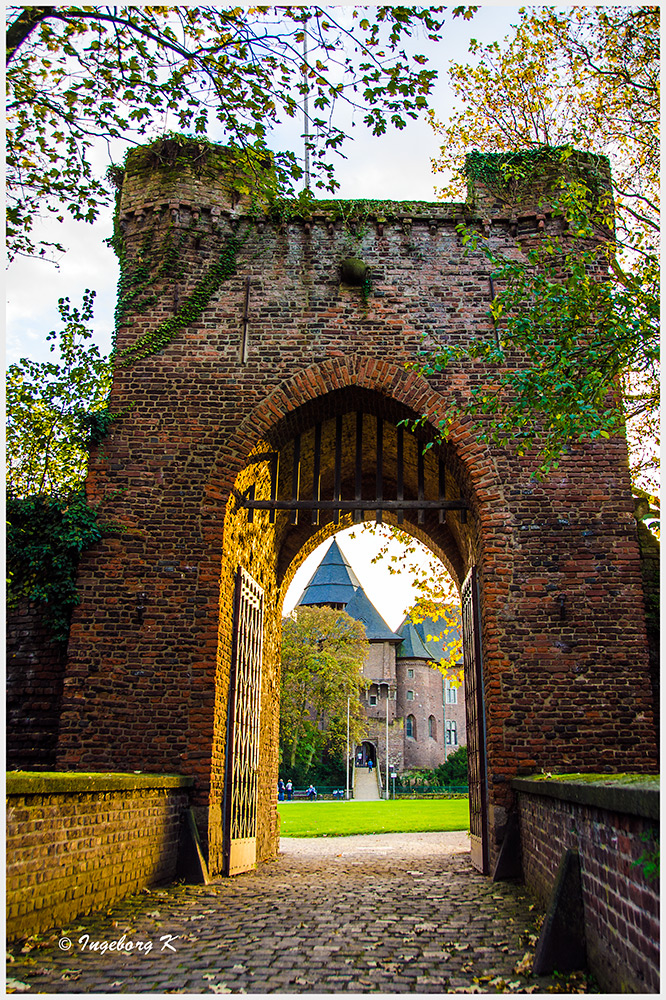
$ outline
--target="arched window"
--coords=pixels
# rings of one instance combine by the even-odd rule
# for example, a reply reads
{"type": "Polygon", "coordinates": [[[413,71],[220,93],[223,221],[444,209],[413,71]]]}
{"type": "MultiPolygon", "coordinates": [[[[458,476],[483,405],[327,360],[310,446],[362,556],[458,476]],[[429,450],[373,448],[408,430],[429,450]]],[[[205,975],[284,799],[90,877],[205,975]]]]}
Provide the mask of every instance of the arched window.
{"type": "Polygon", "coordinates": [[[410,715],[406,717],[405,724],[405,730],[406,736],[412,738],[416,739],[416,721],[414,715],[410,715]]]}
{"type": "Polygon", "coordinates": [[[436,740],[437,736],[436,731],[436,721],[435,717],[431,715],[428,720],[428,733],[429,737],[436,740]]]}

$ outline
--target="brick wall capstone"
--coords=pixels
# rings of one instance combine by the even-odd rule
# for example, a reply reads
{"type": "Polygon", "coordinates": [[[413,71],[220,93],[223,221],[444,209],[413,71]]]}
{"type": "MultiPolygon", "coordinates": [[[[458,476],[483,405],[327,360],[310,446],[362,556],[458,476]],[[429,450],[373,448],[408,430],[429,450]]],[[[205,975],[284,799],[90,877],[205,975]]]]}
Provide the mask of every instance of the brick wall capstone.
{"type": "Polygon", "coordinates": [[[565,848],[576,848],[580,861],[588,965],[603,987],[612,993],[659,993],[659,878],[645,869],[659,842],[659,787],[657,778],[635,777],[630,785],[624,775],[615,780],[582,776],[549,780],[541,776],[513,780],[513,788],[517,792],[524,880],[544,903],[548,900],[565,848]]]}
{"type": "Polygon", "coordinates": [[[7,776],[6,835],[7,868],[6,873],[7,916],[6,931],[9,940],[25,937],[72,921],[75,917],[103,907],[146,886],[175,878],[182,817],[189,804],[189,792],[194,779],[177,775],[97,774],[9,772],[7,776]]]}

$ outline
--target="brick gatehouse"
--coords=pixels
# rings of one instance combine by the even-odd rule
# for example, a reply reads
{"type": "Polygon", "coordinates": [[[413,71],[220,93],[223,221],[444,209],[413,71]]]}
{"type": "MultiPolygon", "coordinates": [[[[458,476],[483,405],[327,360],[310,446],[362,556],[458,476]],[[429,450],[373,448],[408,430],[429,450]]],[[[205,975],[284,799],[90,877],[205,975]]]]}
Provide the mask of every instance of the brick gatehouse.
{"type": "Polygon", "coordinates": [[[572,447],[555,472],[542,482],[532,479],[529,459],[480,441],[463,421],[455,425],[447,443],[422,452],[441,416],[487,374],[479,364],[464,362],[427,381],[406,369],[425,336],[459,343],[489,331],[489,266],[479,252],[465,256],[456,225],[465,218],[490,231],[498,248],[540,239],[540,229],[561,224],[537,197],[515,209],[477,184],[467,204],[328,202],[263,205],[260,186],[223,149],[165,142],[131,154],[122,181],[115,232],[122,267],[117,336],[118,362],[110,405],[117,418],[92,456],[87,492],[109,527],[104,539],[82,557],[65,673],[56,763],[61,769],[165,772],[193,776],[197,818],[211,871],[234,870],[229,843],[252,841],[259,861],[275,855],[278,839],[275,795],[278,743],[279,635],[283,596],[298,565],[318,543],[355,519],[382,517],[412,533],[437,553],[467,597],[467,673],[481,682],[468,696],[468,740],[476,761],[472,802],[479,815],[474,860],[487,871],[496,856],[514,799],[511,778],[539,771],[653,771],[657,763],[637,534],[623,437],[572,447]],[[400,424],[424,413],[429,421],[417,431],[400,424]],[[237,699],[228,698],[233,662],[237,699]],[[251,812],[257,792],[256,841],[251,812]]]}

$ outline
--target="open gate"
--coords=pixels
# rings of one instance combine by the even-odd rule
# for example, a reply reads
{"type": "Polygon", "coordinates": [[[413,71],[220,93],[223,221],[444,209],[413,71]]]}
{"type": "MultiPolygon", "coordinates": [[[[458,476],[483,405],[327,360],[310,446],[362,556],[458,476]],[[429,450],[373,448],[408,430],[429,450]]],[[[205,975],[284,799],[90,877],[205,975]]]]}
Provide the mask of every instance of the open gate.
{"type": "Polygon", "coordinates": [[[257,809],[259,750],[259,726],[261,702],[261,683],[263,616],[263,589],[240,567],[236,573],[234,611],[234,632],[229,697],[226,755],[226,772],[224,806],[224,874],[231,875],[252,869],[256,862],[257,809]]]}
{"type": "Polygon", "coordinates": [[[475,867],[484,874],[489,872],[487,811],[487,789],[484,706],[478,587],[476,569],[472,568],[461,588],[464,678],[466,703],[471,847],[471,860],[475,867]]]}

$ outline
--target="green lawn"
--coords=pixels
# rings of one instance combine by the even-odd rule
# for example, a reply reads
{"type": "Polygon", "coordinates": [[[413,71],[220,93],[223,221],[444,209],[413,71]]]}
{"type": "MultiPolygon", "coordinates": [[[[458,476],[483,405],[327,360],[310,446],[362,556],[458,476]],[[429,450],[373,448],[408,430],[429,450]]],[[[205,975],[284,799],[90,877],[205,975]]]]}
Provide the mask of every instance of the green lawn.
{"type": "Polygon", "coordinates": [[[366,802],[345,801],[293,802],[280,802],[278,808],[281,819],[281,835],[287,837],[309,837],[396,832],[454,831],[469,830],[469,807],[467,798],[412,800],[397,800],[366,802]]]}

